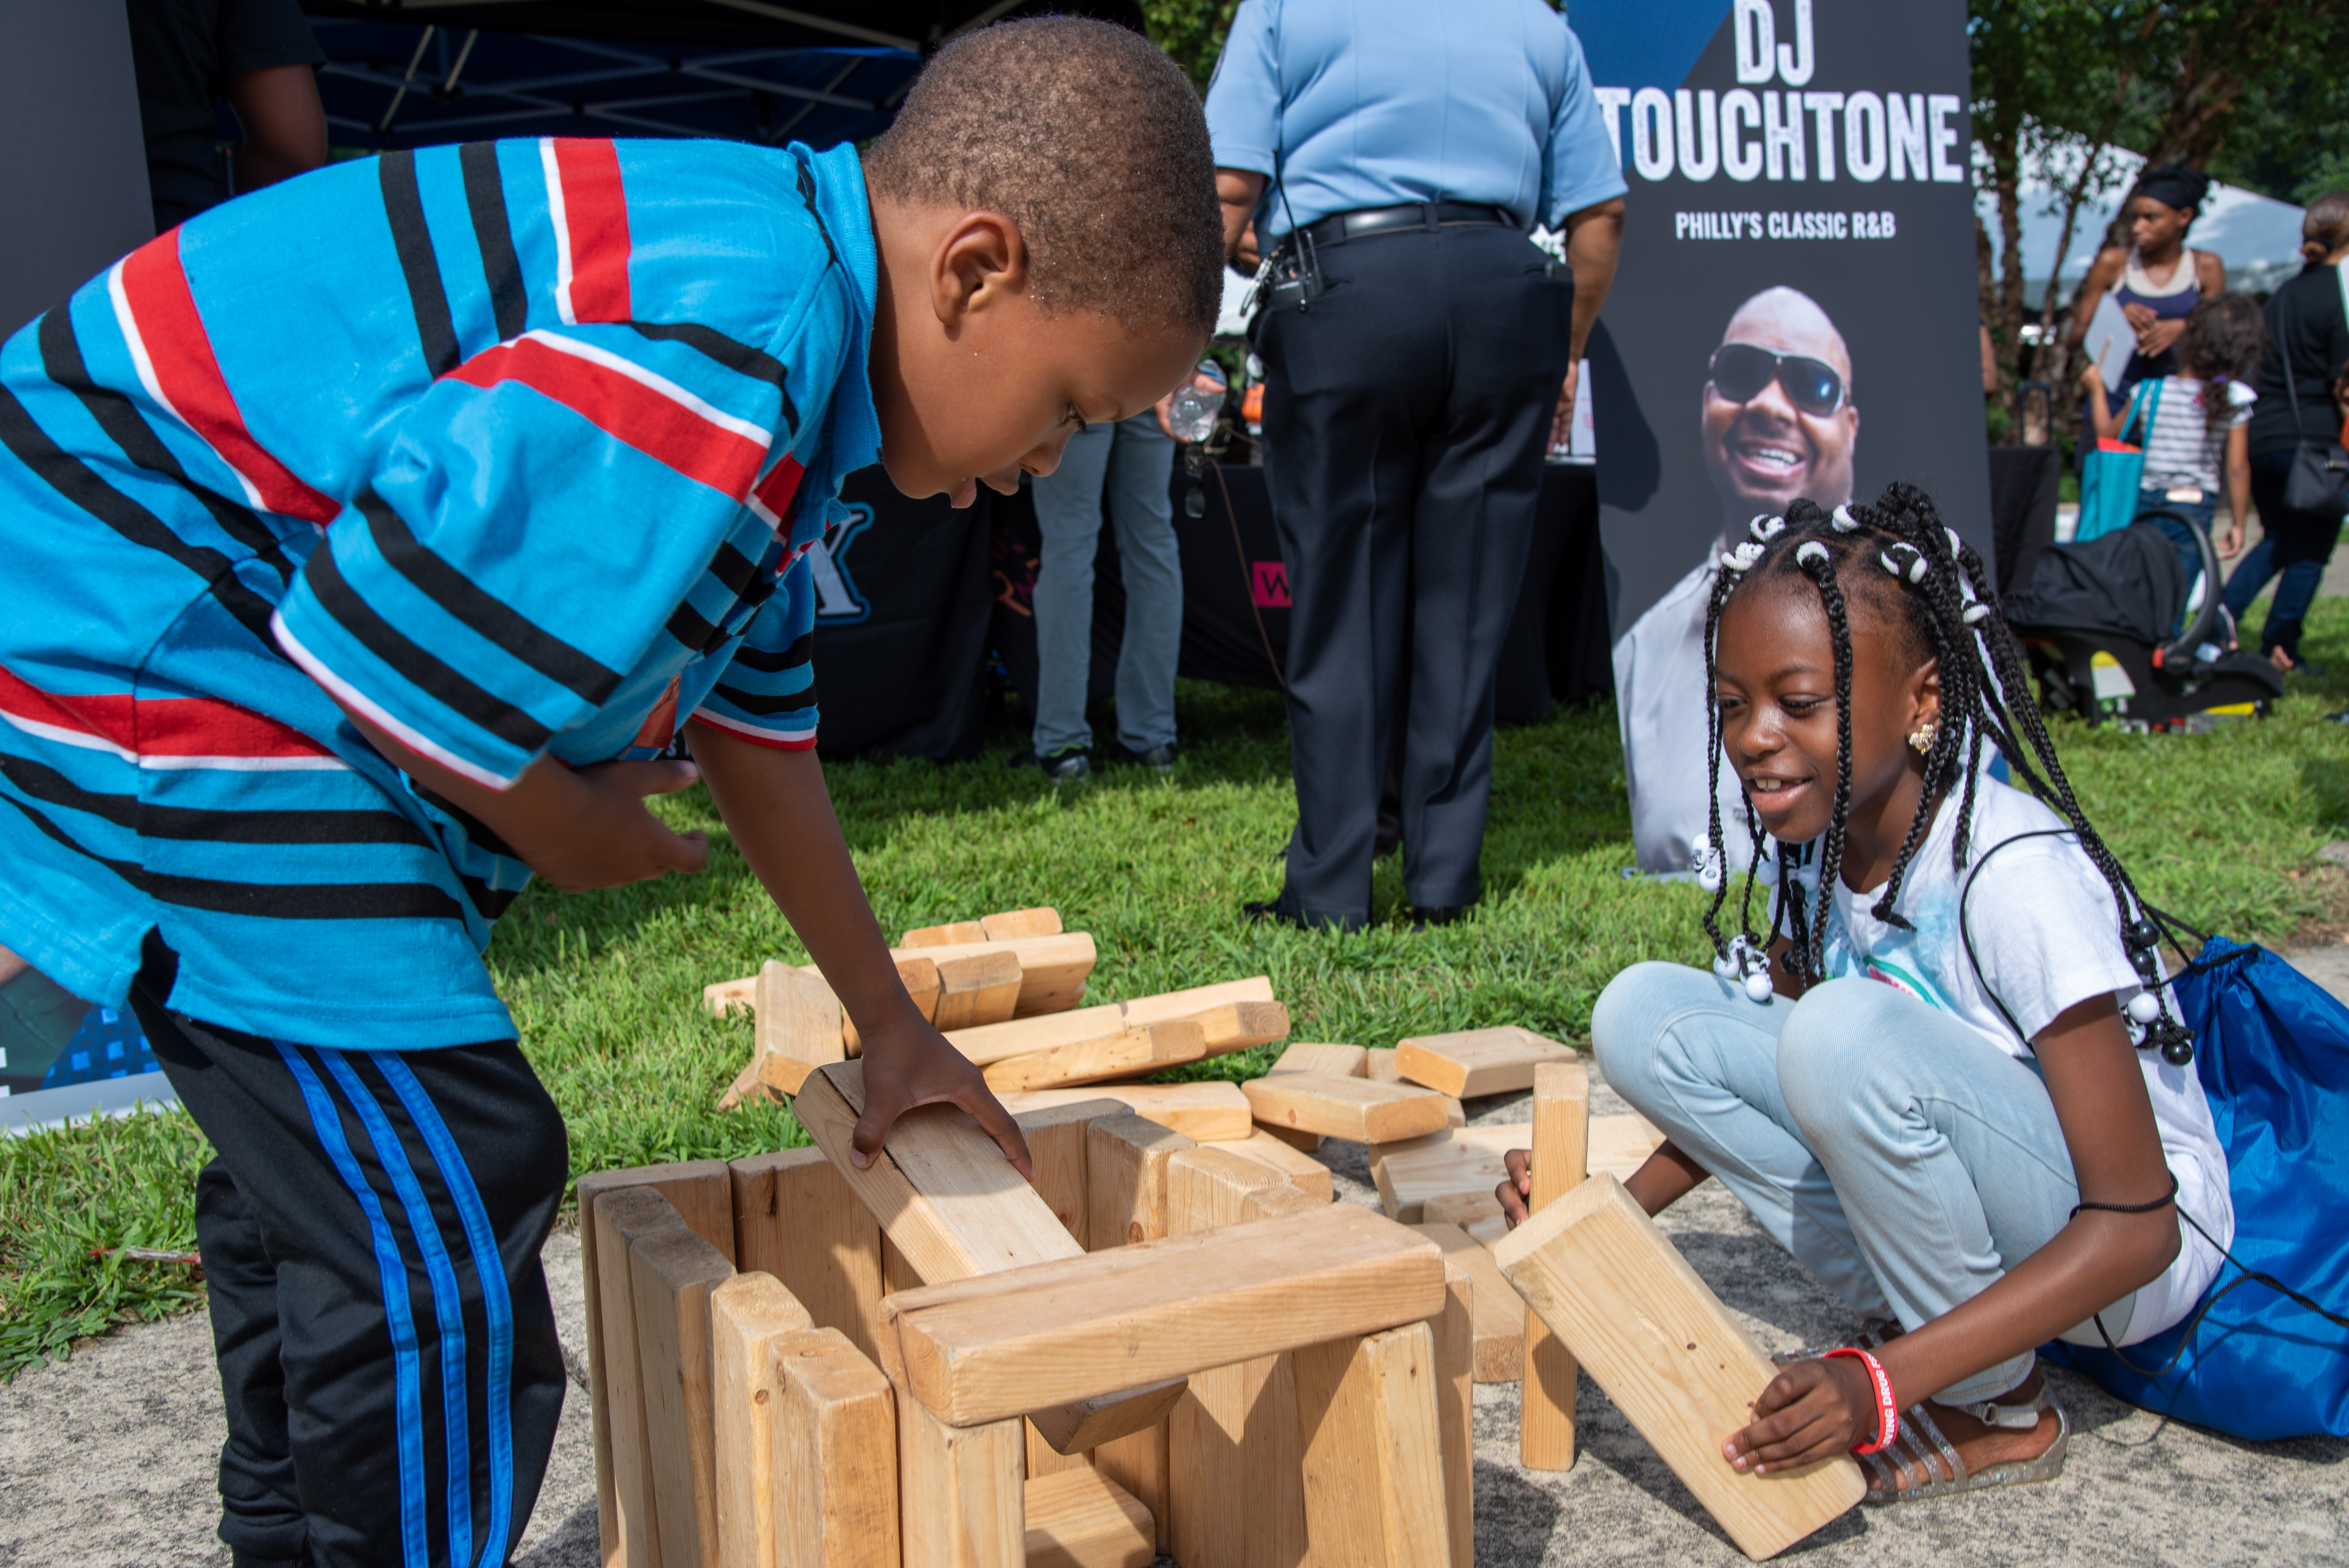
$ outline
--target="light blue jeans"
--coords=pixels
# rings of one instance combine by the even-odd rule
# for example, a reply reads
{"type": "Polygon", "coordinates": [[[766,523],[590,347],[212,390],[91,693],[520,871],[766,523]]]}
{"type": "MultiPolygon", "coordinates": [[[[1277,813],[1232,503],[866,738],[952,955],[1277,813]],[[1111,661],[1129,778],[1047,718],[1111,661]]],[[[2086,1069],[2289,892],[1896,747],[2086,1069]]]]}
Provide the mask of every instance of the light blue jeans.
{"type": "MultiPolygon", "coordinates": [[[[1651,961],[1619,973],[1602,994],[1593,1016],[1593,1043],[1608,1083],[1744,1202],[1766,1231],[1862,1316],[1894,1316],[1911,1330],[1971,1299],[2062,1230],[2079,1197],[2063,1132],[2039,1074],[1951,1016],[1889,985],[1858,977],[1826,981],[1795,1002],[1754,1003],[1708,971],[1651,961]]],[[[1974,1403],[2008,1392],[2028,1378],[2034,1358],[2028,1351],[1963,1379],[1935,1396],[1951,1403],[1974,1403]]],[[[2116,1343],[2127,1330],[2135,1293],[2099,1314],[2116,1343]]],[[[2103,1344],[2093,1320],[2061,1336],[2085,1346],[2103,1344]]]]}
{"type": "Polygon", "coordinates": [[[1115,686],[1118,739],[1130,749],[1143,751],[1175,741],[1174,691],[1183,622],[1183,585],[1169,491],[1174,446],[1148,410],[1113,425],[1094,424],[1071,439],[1054,473],[1032,481],[1042,546],[1033,599],[1040,661],[1038,710],[1031,738],[1038,756],[1093,743],[1085,711],[1092,653],[1094,557],[1105,503],[1113,526],[1127,606],[1115,686]]]}

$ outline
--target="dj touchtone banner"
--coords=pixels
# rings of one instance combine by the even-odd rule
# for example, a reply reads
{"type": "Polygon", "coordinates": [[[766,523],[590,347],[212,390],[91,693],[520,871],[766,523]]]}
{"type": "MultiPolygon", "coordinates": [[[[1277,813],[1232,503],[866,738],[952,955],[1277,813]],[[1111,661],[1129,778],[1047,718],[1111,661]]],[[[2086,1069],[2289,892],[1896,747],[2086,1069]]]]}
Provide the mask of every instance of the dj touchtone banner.
{"type": "MultiPolygon", "coordinates": [[[[1895,479],[1923,484],[1955,525],[1986,552],[1990,534],[1971,216],[1966,11],[1961,0],[1568,0],[1630,188],[1621,266],[1588,356],[1616,667],[1639,860],[1647,871],[1683,870],[1706,825],[1702,631],[1713,563],[1758,514],[1779,514],[1798,497],[1827,504],[1872,497],[1895,479]]],[[[1742,864],[1747,841],[1742,826],[1728,834],[1742,864]]]]}

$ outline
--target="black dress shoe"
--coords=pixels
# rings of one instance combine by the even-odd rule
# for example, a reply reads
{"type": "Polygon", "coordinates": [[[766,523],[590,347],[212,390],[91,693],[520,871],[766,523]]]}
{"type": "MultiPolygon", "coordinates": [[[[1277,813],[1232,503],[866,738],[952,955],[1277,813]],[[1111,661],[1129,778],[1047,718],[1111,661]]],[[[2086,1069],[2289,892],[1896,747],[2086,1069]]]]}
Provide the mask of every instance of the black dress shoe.
{"type": "Polygon", "coordinates": [[[1146,767],[1161,776],[1172,775],[1177,758],[1177,744],[1171,742],[1137,751],[1120,742],[1113,742],[1108,752],[1108,759],[1114,762],[1134,764],[1146,767]]]}
{"type": "Polygon", "coordinates": [[[1278,900],[1246,902],[1242,907],[1244,915],[1250,923],[1276,922],[1301,930],[1306,929],[1306,923],[1299,916],[1282,908],[1278,900]]]}
{"type": "Polygon", "coordinates": [[[1467,904],[1425,908],[1414,907],[1410,910],[1411,929],[1414,934],[1423,933],[1432,927],[1447,926],[1464,919],[1477,906],[1472,903],[1467,904]]]}

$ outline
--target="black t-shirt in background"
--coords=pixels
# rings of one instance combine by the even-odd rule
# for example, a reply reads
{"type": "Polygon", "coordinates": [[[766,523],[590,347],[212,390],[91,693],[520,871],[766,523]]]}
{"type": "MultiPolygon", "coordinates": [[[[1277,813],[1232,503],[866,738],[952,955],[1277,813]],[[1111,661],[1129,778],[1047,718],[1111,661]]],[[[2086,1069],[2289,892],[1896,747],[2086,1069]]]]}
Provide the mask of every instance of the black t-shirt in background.
{"type": "Polygon", "coordinates": [[[156,227],[158,233],[228,198],[226,162],[218,150],[217,101],[226,97],[229,81],[248,72],[282,65],[317,65],[325,59],[296,0],[126,0],[156,227]]]}
{"type": "Polygon", "coordinates": [[[2312,263],[2276,291],[2264,307],[2269,346],[2253,384],[2259,397],[2248,428],[2249,449],[2253,452],[2293,449],[2302,440],[2331,442],[2338,439],[2343,419],[2332,398],[2332,386],[2349,362],[2349,315],[2344,315],[2340,272],[2332,264],[2312,263]],[[2292,395],[2297,396],[2300,426],[2294,428],[2292,395]],[[2287,356],[2293,382],[2288,388],[2284,376],[2287,356]]]}

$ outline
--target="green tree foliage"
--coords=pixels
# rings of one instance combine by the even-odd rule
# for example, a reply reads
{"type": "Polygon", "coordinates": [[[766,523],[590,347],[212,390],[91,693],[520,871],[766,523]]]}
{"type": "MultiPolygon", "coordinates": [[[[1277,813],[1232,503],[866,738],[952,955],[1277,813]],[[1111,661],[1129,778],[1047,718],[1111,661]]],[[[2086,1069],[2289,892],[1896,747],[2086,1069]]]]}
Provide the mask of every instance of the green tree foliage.
{"type": "Polygon", "coordinates": [[[1150,36],[1181,66],[1203,93],[1210,80],[1238,0],[1141,0],[1150,36]]]}

